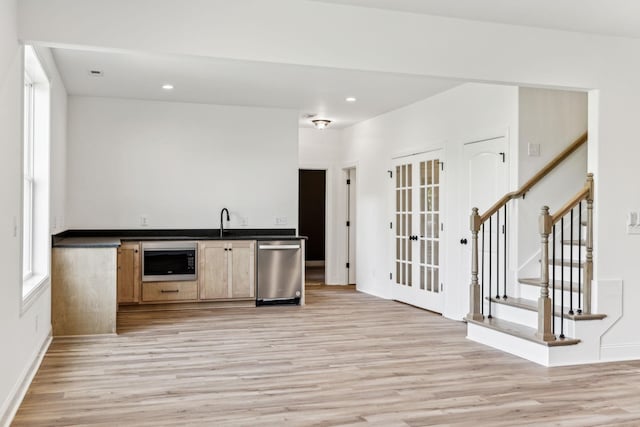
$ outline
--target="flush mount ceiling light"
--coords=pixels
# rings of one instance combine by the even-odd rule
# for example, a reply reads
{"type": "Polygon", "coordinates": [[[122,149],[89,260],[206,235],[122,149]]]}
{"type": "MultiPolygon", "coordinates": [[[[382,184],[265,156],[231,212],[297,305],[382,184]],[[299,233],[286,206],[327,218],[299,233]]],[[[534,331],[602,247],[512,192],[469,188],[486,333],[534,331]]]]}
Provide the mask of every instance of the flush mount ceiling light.
{"type": "Polygon", "coordinates": [[[347,102],[348,102],[352,103],[357,101],[357,98],[353,97],[348,97],[344,100],[347,102]]]}
{"type": "Polygon", "coordinates": [[[171,84],[164,84],[163,86],[162,84],[162,89],[166,90],[170,90],[174,89],[174,86],[171,84]]]}
{"type": "Polygon", "coordinates": [[[315,119],[317,120],[312,120],[312,122],[317,129],[325,129],[331,122],[330,120],[324,119],[315,119]]]}

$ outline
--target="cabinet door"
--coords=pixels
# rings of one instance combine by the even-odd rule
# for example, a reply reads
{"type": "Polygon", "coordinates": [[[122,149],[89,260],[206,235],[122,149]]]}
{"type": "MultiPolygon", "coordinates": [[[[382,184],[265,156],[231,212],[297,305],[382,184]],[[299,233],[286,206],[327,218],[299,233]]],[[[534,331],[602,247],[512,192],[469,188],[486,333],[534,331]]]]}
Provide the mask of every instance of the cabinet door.
{"type": "Polygon", "coordinates": [[[118,303],[138,303],[140,291],[140,252],[138,243],[125,243],[118,249],[117,264],[117,297],[118,303]]]}
{"type": "Polygon", "coordinates": [[[199,243],[199,268],[200,300],[219,299],[225,299],[230,298],[230,294],[227,265],[229,252],[227,242],[219,241],[199,243]]]}
{"type": "Polygon", "coordinates": [[[232,261],[230,279],[232,282],[232,298],[253,298],[255,295],[255,241],[240,241],[232,243],[232,261]]]}

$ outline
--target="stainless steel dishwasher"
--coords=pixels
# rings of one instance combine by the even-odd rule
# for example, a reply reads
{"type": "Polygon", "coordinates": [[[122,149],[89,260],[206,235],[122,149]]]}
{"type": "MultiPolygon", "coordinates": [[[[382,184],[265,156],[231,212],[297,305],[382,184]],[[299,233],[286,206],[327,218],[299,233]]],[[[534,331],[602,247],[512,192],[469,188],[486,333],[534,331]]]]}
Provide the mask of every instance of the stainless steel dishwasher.
{"type": "Polygon", "coordinates": [[[297,240],[287,241],[259,241],[257,255],[257,305],[290,304],[300,304],[302,292],[302,255],[301,242],[297,240]]]}

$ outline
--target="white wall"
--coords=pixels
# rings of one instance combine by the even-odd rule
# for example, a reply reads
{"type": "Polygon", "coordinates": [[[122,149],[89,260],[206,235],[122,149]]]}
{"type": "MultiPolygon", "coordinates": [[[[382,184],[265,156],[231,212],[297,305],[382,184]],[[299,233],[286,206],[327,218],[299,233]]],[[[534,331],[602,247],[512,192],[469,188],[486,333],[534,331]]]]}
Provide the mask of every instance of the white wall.
{"type": "Polygon", "coordinates": [[[227,207],[231,214],[231,228],[241,227],[241,218],[247,218],[249,228],[297,228],[298,155],[297,150],[298,135],[297,112],[289,110],[83,97],[69,98],[69,139],[67,169],[67,222],[70,229],[119,229],[140,228],[140,215],[147,215],[149,228],[218,228],[221,208],[227,207]],[[287,217],[287,224],[275,225],[275,217],[287,217]]]}
{"type": "Polygon", "coordinates": [[[458,242],[462,236],[469,238],[469,215],[466,196],[462,194],[467,185],[460,177],[465,166],[462,156],[464,143],[489,136],[512,134],[510,145],[517,144],[517,115],[518,89],[514,87],[469,83],[457,87],[428,99],[358,124],[345,130],[346,159],[358,159],[357,214],[357,282],[359,290],[387,298],[392,297],[389,276],[392,266],[393,249],[390,243],[391,230],[388,225],[393,219],[390,198],[393,182],[387,173],[394,156],[443,148],[445,167],[443,174],[444,185],[441,191],[441,199],[444,203],[445,230],[442,241],[445,264],[442,270],[446,292],[444,315],[459,320],[468,312],[468,277],[462,273],[468,264],[468,255],[458,242]]]}
{"type": "MultiPolygon", "coordinates": [[[[587,130],[587,94],[582,92],[519,88],[519,139],[518,186],[522,185],[559,153],[587,130]],[[530,143],[540,145],[540,156],[529,156],[527,148],[530,143]]],[[[524,268],[519,274],[522,277],[538,277],[540,273],[539,266],[540,237],[538,233],[538,219],[542,205],[548,205],[552,214],[584,186],[587,172],[587,146],[585,145],[574,153],[530,191],[524,199],[520,199],[516,202],[518,215],[518,244],[517,248],[518,260],[518,268],[524,268]]]]}
{"type": "MultiPolygon", "coordinates": [[[[20,228],[22,203],[22,131],[23,49],[18,43],[16,27],[16,0],[0,0],[0,125],[0,198],[1,202],[0,217],[0,270],[2,274],[0,281],[0,340],[2,347],[0,354],[0,425],[4,425],[8,420],[18,389],[49,335],[51,326],[50,311],[50,292],[48,282],[44,289],[29,306],[22,307],[22,281],[20,228]]],[[[64,186],[57,162],[58,154],[64,152],[66,119],[66,92],[47,50],[39,50],[38,54],[51,80],[51,104],[53,112],[51,123],[51,150],[55,153],[52,167],[51,196],[52,210],[64,216],[61,190],[64,186]]]]}
{"type": "Polygon", "coordinates": [[[346,284],[348,280],[345,266],[346,260],[346,202],[347,198],[344,168],[353,165],[345,162],[344,155],[344,146],[341,130],[327,129],[321,130],[309,128],[300,128],[299,133],[299,168],[304,169],[321,169],[326,170],[327,177],[325,249],[326,254],[325,267],[325,283],[330,284],[346,284]]]}

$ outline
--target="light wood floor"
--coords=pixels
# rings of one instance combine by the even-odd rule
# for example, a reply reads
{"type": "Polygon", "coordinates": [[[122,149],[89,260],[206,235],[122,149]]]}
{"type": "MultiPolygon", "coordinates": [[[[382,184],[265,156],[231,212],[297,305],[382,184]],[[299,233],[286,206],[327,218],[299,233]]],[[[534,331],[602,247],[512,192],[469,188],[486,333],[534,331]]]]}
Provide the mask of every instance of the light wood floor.
{"type": "Polygon", "coordinates": [[[640,362],[634,362],[548,369],[466,340],[465,325],[406,305],[361,294],[348,287],[310,286],[307,307],[272,307],[122,314],[119,318],[119,337],[55,339],[15,419],[14,426],[90,425],[95,426],[336,426],[499,426],[532,425],[603,426],[640,425],[640,362]]]}

